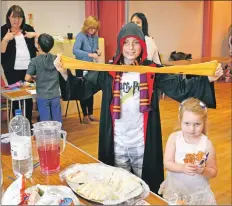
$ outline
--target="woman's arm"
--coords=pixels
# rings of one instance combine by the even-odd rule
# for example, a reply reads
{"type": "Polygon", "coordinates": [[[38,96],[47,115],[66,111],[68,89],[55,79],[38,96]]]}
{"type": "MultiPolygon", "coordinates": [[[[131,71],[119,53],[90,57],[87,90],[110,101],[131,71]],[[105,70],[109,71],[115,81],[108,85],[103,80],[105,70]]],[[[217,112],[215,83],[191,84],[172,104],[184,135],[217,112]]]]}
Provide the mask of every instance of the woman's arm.
{"type": "Polygon", "coordinates": [[[3,31],[1,31],[3,36],[5,37],[1,38],[1,53],[5,53],[8,45],[9,41],[13,40],[14,36],[14,34],[8,29],[7,33],[6,33],[4,36],[3,31]]]}
{"type": "Polygon", "coordinates": [[[147,59],[152,61],[157,64],[161,64],[161,62],[159,56],[157,47],[152,37],[146,37],[147,54],[147,59]]]}
{"type": "Polygon", "coordinates": [[[35,32],[34,31],[30,32],[25,31],[25,33],[24,37],[29,38],[38,38],[40,34],[35,32]]]}
{"type": "Polygon", "coordinates": [[[197,173],[208,178],[212,178],[216,177],[217,173],[217,172],[216,155],[214,147],[211,141],[209,140],[207,140],[207,150],[209,153],[209,155],[205,165],[205,167],[201,168],[202,167],[198,168],[197,169],[197,173]]]}
{"type": "Polygon", "coordinates": [[[6,47],[7,49],[8,43],[9,41],[7,39],[3,39],[1,42],[1,53],[5,53],[6,51],[6,47]]]}

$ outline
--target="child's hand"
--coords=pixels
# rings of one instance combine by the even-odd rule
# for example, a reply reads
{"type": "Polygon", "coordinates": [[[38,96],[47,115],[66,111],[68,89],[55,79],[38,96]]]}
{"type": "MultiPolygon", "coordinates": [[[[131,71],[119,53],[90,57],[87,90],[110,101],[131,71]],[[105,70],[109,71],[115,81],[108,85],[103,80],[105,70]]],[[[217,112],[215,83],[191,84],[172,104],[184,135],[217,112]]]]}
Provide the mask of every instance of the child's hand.
{"type": "Polygon", "coordinates": [[[58,71],[62,74],[67,74],[67,72],[63,67],[61,61],[61,54],[57,54],[57,57],[54,62],[54,65],[58,71]]]}
{"type": "Polygon", "coordinates": [[[205,168],[205,164],[201,164],[203,165],[198,165],[196,171],[197,174],[202,174],[203,173],[205,168]]]}
{"type": "Polygon", "coordinates": [[[215,76],[208,76],[209,81],[212,82],[213,82],[219,79],[223,74],[223,70],[221,64],[218,64],[218,66],[215,72],[215,76]]]}
{"type": "Polygon", "coordinates": [[[8,28],[8,31],[4,37],[3,40],[8,41],[10,41],[14,39],[14,37],[15,33],[10,31],[8,28]]]}
{"type": "Polygon", "coordinates": [[[187,175],[192,176],[194,176],[196,174],[197,166],[193,164],[189,163],[187,163],[183,165],[183,167],[182,172],[187,175]]]}

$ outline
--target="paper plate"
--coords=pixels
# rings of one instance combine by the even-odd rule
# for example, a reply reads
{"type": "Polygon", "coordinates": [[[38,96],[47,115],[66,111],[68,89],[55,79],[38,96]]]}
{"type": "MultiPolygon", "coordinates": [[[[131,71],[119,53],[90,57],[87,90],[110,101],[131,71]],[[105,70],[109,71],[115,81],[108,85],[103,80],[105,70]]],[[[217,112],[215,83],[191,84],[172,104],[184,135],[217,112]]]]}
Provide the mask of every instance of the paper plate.
{"type": "MultiPolygon", "coordinates": [[[[37,185],[26,189],[26,193],[31,193],[31,191],[37,187],[38,187],[44,191],[44,193],[40,200],[35,203],[35,205],[57,205],[60,200],[64,198],[70,198],[74,201],[74,205],[80,205],[80,203],[77,197],[76,196],[69,187],[60,185],[59,186],[47,185],[37,185]]],[[[18,190],[20,188],[16,185],[18,184],[18,179],[12,183],[7,189],[3,196],[2,201],[2,205],[18,205],[20,202],[20,194],[18,190]]]]}

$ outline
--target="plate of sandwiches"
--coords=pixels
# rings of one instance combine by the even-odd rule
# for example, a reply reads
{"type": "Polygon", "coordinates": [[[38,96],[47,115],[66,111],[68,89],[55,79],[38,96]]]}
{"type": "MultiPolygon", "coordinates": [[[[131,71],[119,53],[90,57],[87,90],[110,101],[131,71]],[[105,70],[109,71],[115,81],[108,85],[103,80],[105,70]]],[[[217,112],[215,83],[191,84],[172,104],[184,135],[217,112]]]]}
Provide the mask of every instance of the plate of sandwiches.
{"type": "Polygon", "coordinates": [[[102,163],[93,163],[89,164],[75,164],[70,166],[64,170],[60,172],[60,176],[61,180],[65,180],[66,182],[74,192],[83,198],[87,200],[105,205],[126,204],[134,204],[140,200],[145,199],[149,194],[150,190],[147,184],[141,179],[129,172],[123,169],[110,166],[106,165],[102,163]]]}

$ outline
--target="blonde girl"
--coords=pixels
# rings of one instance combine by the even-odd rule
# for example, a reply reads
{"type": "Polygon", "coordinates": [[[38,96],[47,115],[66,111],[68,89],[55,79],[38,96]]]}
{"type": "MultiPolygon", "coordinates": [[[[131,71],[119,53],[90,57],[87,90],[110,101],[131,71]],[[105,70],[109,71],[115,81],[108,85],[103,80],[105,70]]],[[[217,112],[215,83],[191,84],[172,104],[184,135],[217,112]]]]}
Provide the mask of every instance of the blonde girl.
{"type": "Polygon", "coordinates": [[[201,205],[207,204],[208,205],[216,204],[216,202],[208,181],[210,178],[214,178],[217,174],[216,157],[215,150],[213,145],[206,135],[207,113],[207,108],[205,104],[199,100],[194,98],[189,98],[181,103],[179,109],[179,120],[180,130],[171,134],[167,142],[164,157],[164,165],[167,171],[167,178],[161,185],[159,192],[166,199],[170,201],[181,196],[188,204],[201,205]]]}

